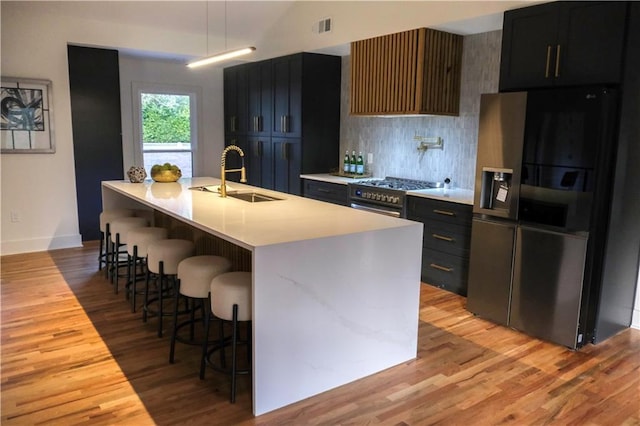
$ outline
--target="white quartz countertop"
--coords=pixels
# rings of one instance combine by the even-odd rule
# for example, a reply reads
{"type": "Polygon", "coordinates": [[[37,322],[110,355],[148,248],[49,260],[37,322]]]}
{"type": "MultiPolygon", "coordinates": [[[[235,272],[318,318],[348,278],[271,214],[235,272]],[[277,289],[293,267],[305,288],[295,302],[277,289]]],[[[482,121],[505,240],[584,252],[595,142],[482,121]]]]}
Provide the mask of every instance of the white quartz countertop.
{"type": "Polygon", "coordinates": [[[346,185],[349,183],[356,183],[360,181],[366,180],[377,179],[377,178],[369,176],[370,177],[355,178],[340,176],[329,174],[305,174],[300,176],[300,178],[332,183],[342,184],[346,185]]]}
{"type": "Polygon", "coordinates": [[[127,181],[106,181],[102,183],[103,187],[124,195],[136,201],[184,221],[204,231],[218,236],[252,251],[256,247],[312,239],[408,226],[414,223],[409,221],[357,210],[333,204],[231,182],[226,183],[231,190],[237,190],[243,192],[251,190],[282,199],[277,201],[252,203],[231,197],[221,198],[218,193],[190,190],[190,186],[219,185],[220,179],[203,177],[190,179],[182,178],[176,183],[160,183],[147,180],[142,183],[131,183],[127,181]]]}
{"type": "Polygon", "coordinates": [[[409,195],[446,201],[469,205],[473,205],[474,191],[465,189],[451,189],[436,188],[430,189],[412,191],[408,191],[407,194],[409,195]]]}

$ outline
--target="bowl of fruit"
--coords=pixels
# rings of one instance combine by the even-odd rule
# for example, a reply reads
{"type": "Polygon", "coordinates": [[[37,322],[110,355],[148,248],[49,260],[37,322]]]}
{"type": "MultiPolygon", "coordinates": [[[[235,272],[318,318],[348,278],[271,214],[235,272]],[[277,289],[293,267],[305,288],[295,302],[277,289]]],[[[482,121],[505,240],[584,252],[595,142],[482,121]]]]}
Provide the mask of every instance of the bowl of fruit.
{"type": "Polygon", "coordinates": [[[178,166],[167,163],[162,164],[164,165],[157,164],[152,167],[151,172],[151,178],[156,182],[176,182],[182,175],[180,168],[178,166]]]}

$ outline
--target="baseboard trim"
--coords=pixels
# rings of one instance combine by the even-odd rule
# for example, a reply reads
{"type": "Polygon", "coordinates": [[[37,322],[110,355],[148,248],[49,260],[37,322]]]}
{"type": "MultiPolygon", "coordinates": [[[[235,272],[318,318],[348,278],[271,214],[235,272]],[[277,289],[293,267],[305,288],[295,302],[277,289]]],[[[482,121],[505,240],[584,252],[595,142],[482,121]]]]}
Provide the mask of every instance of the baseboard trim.
{"type": "Polygon", "coordinates": [[[58,236],[50,238],[42,238],[25,240],[3,241],[0,246],[0,254],[5,255],[52,250],[57,249],[80,247],[82,246],[81,234],[72,235],[58,236]]]}

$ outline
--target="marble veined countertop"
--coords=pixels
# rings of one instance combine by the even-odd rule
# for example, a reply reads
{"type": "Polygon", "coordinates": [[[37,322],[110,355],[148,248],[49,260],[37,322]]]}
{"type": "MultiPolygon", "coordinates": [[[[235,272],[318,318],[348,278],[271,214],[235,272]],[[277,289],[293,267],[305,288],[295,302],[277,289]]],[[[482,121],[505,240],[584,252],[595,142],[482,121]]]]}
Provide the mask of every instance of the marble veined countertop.
{"type": "Polygon", "coordinates": [[[188,189],[192,186],[219,186],[220,180],[216,178],[204,177],[191,179],[183,178],[174,183],[160,183],[147,180],[142,183],[131,183],[127,181],[105,181],[102,186],[186,222],[204,231],[218,236],[250,250],[256,247],[312,239],[371,231],[404,227],[412,222],[362,211],[333,204],[227,181],[229,192],[236,190],[241,192],[254,191],[281,199],[276,201],[252,203],[231,197],[222,198],[216,193],[188,189]]]}

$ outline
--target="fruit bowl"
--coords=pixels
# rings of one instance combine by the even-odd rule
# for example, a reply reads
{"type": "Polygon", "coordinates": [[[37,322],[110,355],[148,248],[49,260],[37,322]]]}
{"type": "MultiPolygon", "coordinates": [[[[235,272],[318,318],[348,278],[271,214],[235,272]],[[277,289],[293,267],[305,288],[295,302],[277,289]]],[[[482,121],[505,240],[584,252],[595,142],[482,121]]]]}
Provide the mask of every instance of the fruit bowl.
{"type": "Polygon", "coordinates": [[[182,175],[181,170],[176,166],[169,163],[165,163],[164,165],[154,165],[151,170],[151,178],[156,182],[176,182],[182,175]]]}
{"type": "Polygon", "coordinates": [[[181,173],[179,172],[175,172],[171,170],[163,170],[156,173],[151,176],[154,181],[157,182],[175,182],[181,177],[181,173]]]}

